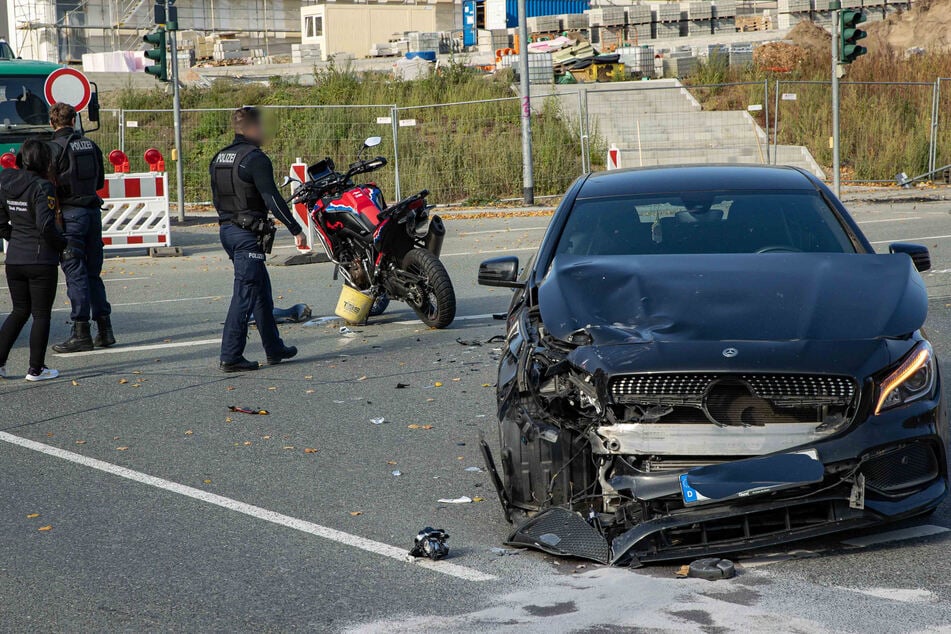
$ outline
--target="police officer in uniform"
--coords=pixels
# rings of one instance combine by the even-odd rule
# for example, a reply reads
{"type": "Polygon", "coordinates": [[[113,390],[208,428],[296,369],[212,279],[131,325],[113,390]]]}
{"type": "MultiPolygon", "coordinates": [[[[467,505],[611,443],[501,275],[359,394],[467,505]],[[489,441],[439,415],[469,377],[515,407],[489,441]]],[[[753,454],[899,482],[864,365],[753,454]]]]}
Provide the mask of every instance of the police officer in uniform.
{"type": "Polygon", "coordinates": [[[274,180],[272,162],[260,148],[264,140],[260,111],[252,107],[241,107],[231,114],[235,137],[232,143],[217,153],[210,164],[211,187],[220,227],[220,240],[234,267],[234,285],[233,294],[223,333],[219,368],[225,372],[255,371],[260,365],[243,357],[247,339],[249,316],[253,314],[264,348],[268,364],[273,365],[296,356],[297,348],[285,345],[280,336],[273,314],[272,289],[265,262],[274,233],[273,223],[268,217],[269,210],[290,230],[299,248],[306,247],[306,238],[281,195],[274,180]]]}
{"type": "Polygon", "coordinates": [[[50,108],[50,122],[55,131],[51,145],[57,190],[64,223],[64,232],[68,245],[63,254],[62,267],[66,278],[67,292],[71,305],[72,332],[68,340],[52,347],[58,353],[69,353],[93,350],[93,346],[108,347],[116,343],[110,318],[111,310],[101,276],[103,260],[102,220],[101,213],[102,201],[97,192],[104,186],[103,156],[99,147],[75,129],[76,112],[72,105],[57,103],[50,108]],[[97,324],[97,334],[93,341],[90,326],[91,317],[97,324]]]}

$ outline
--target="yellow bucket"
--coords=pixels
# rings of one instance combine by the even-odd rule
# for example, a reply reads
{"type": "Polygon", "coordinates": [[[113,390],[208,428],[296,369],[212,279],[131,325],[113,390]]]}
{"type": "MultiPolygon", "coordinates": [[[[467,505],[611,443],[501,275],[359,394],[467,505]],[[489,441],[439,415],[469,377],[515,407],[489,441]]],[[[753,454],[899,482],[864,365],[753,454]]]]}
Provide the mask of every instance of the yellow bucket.
{"type": "Polygon", "coordinates": [[[365,322],[373,302],[373,298],[345,284],[342,288],[335,311],[335,314],[346,320],[348,323],[361,324],[365,322]]]}

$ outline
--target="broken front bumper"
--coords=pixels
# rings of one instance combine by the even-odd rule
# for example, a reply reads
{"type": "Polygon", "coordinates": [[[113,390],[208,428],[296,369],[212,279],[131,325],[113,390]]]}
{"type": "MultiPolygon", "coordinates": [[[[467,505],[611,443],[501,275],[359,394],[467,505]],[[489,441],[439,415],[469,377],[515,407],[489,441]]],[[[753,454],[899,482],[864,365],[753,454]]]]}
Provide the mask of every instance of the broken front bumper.
{"type": "Polygon", "coordinates": [[[774,455],[731,461],[685,471],[630,475],[609,480],[617,494],[628,501],[626,514],[607,515],[578,507],[539,507],[539,512],[513,532],[507,543],[621,566],[747,551],[911,517],[934,509],[948,492],[947,423],[942,404],[937,400],[919,403],[865,420],[835,437],[774,455]],[[788,465],[789,456],[814,456],[815,464],[802,457],[796,465],[788,465]]]}

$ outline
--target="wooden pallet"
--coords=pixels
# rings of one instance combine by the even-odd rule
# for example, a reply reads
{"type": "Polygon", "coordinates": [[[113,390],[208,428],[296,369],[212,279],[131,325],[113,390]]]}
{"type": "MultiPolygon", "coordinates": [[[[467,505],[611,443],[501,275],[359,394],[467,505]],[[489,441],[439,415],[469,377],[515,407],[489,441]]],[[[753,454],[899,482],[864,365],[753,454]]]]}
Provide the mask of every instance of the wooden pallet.
{"type": "Polygon", "coordinates": [[[735,19],[736,31],[743,32],[768,31],[774,29],[770,16],[759,15],[761,16],[737,16],[735,19]]]}

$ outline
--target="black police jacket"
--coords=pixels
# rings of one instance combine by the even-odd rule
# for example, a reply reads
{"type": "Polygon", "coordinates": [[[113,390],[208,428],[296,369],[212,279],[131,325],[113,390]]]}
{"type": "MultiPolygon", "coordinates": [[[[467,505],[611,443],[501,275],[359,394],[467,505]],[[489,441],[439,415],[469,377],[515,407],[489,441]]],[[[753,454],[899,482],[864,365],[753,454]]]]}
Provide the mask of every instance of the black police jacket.
{"type": "Polygon", "coordinates": [[[12,265],[55,265],[59,263],[60,255],[67,243],[56,222],[56,212],[57,204],[54,187],[49,181],[29,171],[18,169],[7,169],[0,172],[0,237],[9,241],[5,264],[12,265]]]}
{"type": "Polygon", "coordinates": [[[250,213],[264,218],[270,210],[294,235],[300,234],[302,230],[280,193],[274,180],[272,163],[265,153],[255,144],[242,135],[236,135],[232,143],[218,152],[209,165],[213,202],[218,213],[220,222],[231,222],[236,213],[250,213]]]}
{"type": "Polygon", "coordinates": [[[102,201],[97,192],[104,186],[104,173],[102,150],[95,143],[72,128],[63,128],[53,133],[52,148],[57,174],[57,193],[61,205],[92,208],[100,208],[102,201]]]}

